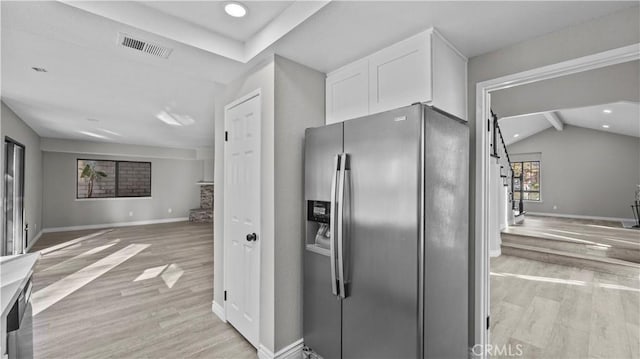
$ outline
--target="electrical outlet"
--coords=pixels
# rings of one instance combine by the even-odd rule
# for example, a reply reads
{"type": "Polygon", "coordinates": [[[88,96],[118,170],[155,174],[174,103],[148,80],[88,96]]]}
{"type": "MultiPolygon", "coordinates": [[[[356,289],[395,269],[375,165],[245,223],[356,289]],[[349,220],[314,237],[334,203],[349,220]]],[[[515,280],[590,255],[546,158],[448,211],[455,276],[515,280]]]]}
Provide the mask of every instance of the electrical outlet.
{"type": "Polygon", "coordinates": [[[553,210],[557,210],[557,205],[554,205],[553,208],[553,210]]]}
{"type": "Polygon", "coordinates": [[[172,208],[168,208],[168,213],[172,213],[172,208]]]}
{"type": "Polygon", "coordinates": [[[129,213],[130,218],[131,217],[133,216],[133,212],[131,210],[129,213]]]}

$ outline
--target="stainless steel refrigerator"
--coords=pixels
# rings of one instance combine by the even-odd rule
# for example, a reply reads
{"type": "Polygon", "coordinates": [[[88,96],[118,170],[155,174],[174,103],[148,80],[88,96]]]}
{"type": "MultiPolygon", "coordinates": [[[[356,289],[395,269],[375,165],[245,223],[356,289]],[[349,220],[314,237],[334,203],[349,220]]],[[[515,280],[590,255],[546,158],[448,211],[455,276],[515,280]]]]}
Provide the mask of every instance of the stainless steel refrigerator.
{"type": "Polygon", "coordinates": [[[468,354],[468,172],[469,135],[467,123],[431,107],[417,104],[411,106],[318,128],[307,128],[305,138],[305,185],[306,231],[304,258],[304,287],[303,330],[306,356],[326,358],[467,358],[468,354]]]}

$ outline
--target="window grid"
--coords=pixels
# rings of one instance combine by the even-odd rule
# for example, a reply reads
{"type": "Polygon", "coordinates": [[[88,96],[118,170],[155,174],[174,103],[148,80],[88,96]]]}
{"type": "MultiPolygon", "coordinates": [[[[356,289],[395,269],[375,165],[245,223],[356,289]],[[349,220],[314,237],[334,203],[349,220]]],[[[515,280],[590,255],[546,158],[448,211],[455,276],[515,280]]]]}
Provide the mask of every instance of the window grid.
{"type": "Polygon", "coordinates": [[[534,201],[541,201],[540,170],[540,161],[520,161],[520,162],[511,162],[514,176],[514,186],[513,190],[514,196],[514,200],[519,200],[521,187],[520,178],[520,174],[524,172],[523,181],[523,186],[522,190],[523,200],[534,201]]]}
{"type": "Polygon", "coordinates": [[[76,194],[76,199],[103,198],[120,198],[143,197],[151,197],[151,162],[133,161],[99,160],[95,159],[77,159],[76,194]],[[90,166],[94,177],[92,182],[88,176],[82,177],[82,174],[86,166],[90,166]]]}

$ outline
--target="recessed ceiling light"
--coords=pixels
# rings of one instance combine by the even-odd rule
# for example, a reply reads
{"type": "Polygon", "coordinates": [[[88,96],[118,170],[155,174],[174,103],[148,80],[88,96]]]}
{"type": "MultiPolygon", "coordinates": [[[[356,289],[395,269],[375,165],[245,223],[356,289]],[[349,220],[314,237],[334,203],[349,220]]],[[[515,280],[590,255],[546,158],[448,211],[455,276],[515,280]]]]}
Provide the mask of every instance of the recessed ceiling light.
{"type": "Polygon", "coordinates": [[[48,72],[45,68],[37,67],[32,67],[33,70],[37,72],[48,72]]]}
{"type": "Polygon", "coordinates": [[[602,125],[602,127],[606,129],[610,128],[610,126],[606,124],[602,125]]]}
{"type": "Polygon", "coordinates": [[[519,137],[519,134],[514,134],[513,138],[514,137],[515,138],[519,137]]]}
{"type": "Polygon", "coordinates": [[[610,109],[605,109],[604,108],[603,113],[607,114],[611,114],[612,112],[612,110],[610,109]]]}
{"type": "Polygon", "coordinates": [[[236,2],[231,2],[226,4],[224,8],[226,13],[231,16],[239,18],[244,17],[247,13],[247,8],[243,4],[236,2]]]}

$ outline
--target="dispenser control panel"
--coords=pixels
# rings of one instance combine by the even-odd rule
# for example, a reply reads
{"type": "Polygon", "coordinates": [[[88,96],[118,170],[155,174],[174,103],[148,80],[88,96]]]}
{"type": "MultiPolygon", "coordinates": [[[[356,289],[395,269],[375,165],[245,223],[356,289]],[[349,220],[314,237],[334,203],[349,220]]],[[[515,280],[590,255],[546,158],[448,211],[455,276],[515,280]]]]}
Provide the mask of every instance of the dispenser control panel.
{"type": "Polygon", "coordinates": [[[308,201],[307,216],[307,220],[316,222],[325,223],[330,223],[330,202],[326,201],[313,201],[308,201]]]}

